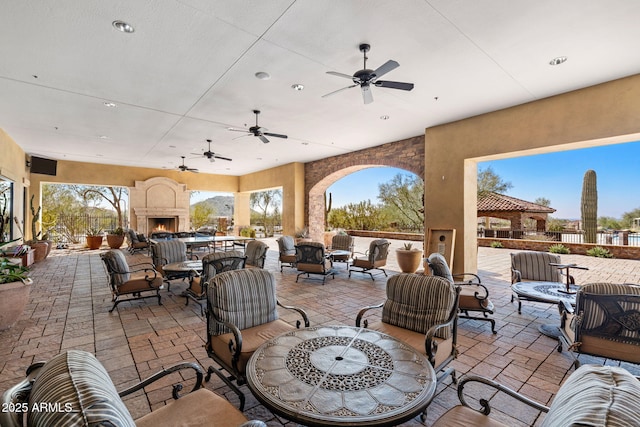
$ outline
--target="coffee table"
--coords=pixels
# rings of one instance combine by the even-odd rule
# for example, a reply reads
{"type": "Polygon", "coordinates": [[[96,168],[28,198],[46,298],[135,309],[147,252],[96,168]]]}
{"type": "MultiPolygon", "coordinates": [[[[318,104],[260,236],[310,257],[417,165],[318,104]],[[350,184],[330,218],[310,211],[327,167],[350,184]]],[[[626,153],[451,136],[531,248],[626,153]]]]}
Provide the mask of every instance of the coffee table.
{"type": "Polygon", "coordinates": [[[248,362],[246,369],[248,385],[255,397],[273,412],[290,420],[309,426],[392,426],[413,418],[424,411],[434,396],[436,385],[435,372],[426,357],[407,344],[388,335],[364,328],[337,325],[297,329],[269,340],[257,349],[248,362]]]}

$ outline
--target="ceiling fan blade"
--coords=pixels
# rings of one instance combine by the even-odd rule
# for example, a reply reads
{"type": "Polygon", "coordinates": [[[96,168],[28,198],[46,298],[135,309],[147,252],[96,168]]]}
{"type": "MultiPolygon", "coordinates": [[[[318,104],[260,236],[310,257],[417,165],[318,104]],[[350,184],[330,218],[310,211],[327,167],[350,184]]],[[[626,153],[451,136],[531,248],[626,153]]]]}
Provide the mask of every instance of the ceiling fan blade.
{"type": "Polygon", "coordinates": [[[247,133],[250,131],[246,129],[229,128],[227,128],[227,130],[237,132],[243,132],[247,133]]]}
{"type": "Polygon", "coordinates": [[[368,85],[361,85],[361,89],[363,97],[364,103],[368,104],[373,102],[373,97],[370,88],[371,87],[367,84],[368,85]]]}
{"type": "Polygon", "coordinates": [[[247,133],[246,135],[242,135],[232,139],[233,140],[239,139],[247,136],[253,136],[253,134],[251,133],[247,133]]]}
{"type": "Polygon", "coordinates": [[[259,135],[257,135],[260,140],[264,143],[268,143],[270,142],[266,137],[261,134],[259,135]]]}
{"type": "Polygon", "coordinates": [[[324,98],[333,95],[344,90],[352,88],[357,86],[359,85],[355,84],[337,90],[324,95],[321,97],[324,98]]]}
{"type": "Polygon", "coordinates": [[[281,138],[288,138],[288,136],[286,135],[273,133],[265,132],[264,131],[263,135],[274,137],[281,138]]]}
{"type": "Polygon", "coordinates": [[[395,69],[395,68],[399,67],[399,63],[393,60],[390,60],[385,63],[373,71],[374,79],[373,77],[374,80],[395,69]]]}
{"type": "Polygon", "coordinates": [[[353,79],[353,76],[342,73],[331,71],[327,71],[329,72],[325,72],[328,74],[340,77],[347,78],[351,80],[353,79]]]}
{"type": "Polygon", "coordinates": [[[377,81],[373,84],[378,87],[390,88],[404,90],[409,91],[413,89],[415,84],[411,83],[400,82],[390,81],[377,81]]]}
{"type": "MultiPolygon", "coordinates": [[[[233,161],[231,160],[233,159],[224,157],[216,155],[214,157],[217,159],[229,161],[233,161]]],[[[213,159],[212,160],[213,162],[213,159]]]]}

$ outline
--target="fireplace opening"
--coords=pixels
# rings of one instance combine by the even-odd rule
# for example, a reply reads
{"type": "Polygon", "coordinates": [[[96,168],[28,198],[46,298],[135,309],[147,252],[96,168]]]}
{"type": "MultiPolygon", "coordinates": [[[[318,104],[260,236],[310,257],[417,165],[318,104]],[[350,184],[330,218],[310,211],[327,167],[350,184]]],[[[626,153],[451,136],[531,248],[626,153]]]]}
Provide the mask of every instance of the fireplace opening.
{"type": "Polygon", "coordinates": [[[155,217],[153,218],[148,218],[148,230],[150,230],[150,233],[159,232],[170,232],[174,233],[178,231],[177,218],[173,217],[155,217]]]}

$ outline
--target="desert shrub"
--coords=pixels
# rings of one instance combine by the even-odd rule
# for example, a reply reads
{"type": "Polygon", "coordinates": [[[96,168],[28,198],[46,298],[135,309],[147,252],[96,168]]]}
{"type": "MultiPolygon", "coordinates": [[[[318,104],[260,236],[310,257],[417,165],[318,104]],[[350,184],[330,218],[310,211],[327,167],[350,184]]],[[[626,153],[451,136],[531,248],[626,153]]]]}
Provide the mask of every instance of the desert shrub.
{"type": "Polygon", "coordinates": [[[571,250],[562,244],[555,244],[549,247],[549,251],[550,253],[563,254],[569,254],[571,250]]]}
{"type": "Polygon", "coordinates": [[[594,247],[586,251],[586,255],[595,257],[606,258],[613,258],[613,254],[608,250],[604,248],[597,246],[594,247]]]}
{"type": "Polygon", "coordinates": [[[493,241],[490,245],[491,248],[502,248],[504,247],[503,244],[499,241],[493,241]]]}

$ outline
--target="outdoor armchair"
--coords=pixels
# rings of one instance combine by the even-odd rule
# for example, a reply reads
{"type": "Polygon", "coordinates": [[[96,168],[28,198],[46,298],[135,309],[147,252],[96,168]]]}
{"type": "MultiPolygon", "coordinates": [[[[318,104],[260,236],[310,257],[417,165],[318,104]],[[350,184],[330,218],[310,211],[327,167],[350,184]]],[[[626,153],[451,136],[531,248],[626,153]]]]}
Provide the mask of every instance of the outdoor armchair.
{"type": "MultiPolygon", "coordinates": [[[[139,382],[134,378],[135,383],[124,390],[118,392],[106,369],[94,355],[82,350],[68,350],[44,362],[37,362],[27,368],[25,379],[3,393],[1,402],[0,423],[1,427],[63,426],[86,427],[100,426],[171,427],[221,426],[266,427],[262,421],[250,421],[225,398],[209,390],[202,388],[203,370],[196,362],[185,362],[171,366],[139,382]],[[162,386],[170,388],[172,397],[166,405],[159,405],[150,412],[134,420],[122,398],[151,385],[151,393],[163,393],[162,386]],[[187,393],[181,393],[182,383],[173,383],[169,381],[187,381],[193,385],[187,393]]],[[[117,377],[122,382],[122,370],[117,377]]]]}
{"type": "Polygon", "coordinates": [[[206,300],[206,292],[209,281],[217,274],[227,271],[245,268],[246,258],[240,251],[234,251],[222,252],[214,252],[204,256],[202,260],[202,272],[191,277],[190,283],[189,287],[185,290],[184,296],[186,297],[186,305],[188,305],[190,299],[197,303],[201,309],[201,314],[204,315],[204,309],[202,302],[206,300]]]}
{"type": "MultiPolygon", "coordinates": [[[[545,252],[527,251],[516,253],[511,253],[511,281],[512,285],[516,283],[524,282],[557,282],[559,285],[563,286],[562,274],[560,269],[550,264],[560,264],[561,259],[559,255],[545,252]]],[[[516,297],[518,300],[518,313],[521,314],[522,300],[535,301],[540,302],[541,299],[531,298],[522,293],[512,292],[511,301],[512,303],[516,297]]],[[[568,276],[567,280],[573,285],[575,281],[572,276],[568,276]]],[[[530,284],[535,287],[535,283],[530,284]]]]}
{"type": "Polygon", "coordinates": [[[384,239],[376,239],[371,242],[369,248],[363,257],[357,257],[353,259],[351,267],[349,270],[349,277],[351,277],[351,272],[358,272],[368,274],[370,275],[372,280],[375,280],[371,270],[379,270],[387,276],[386,272],[383,268],[386,264],[390,244],[388,240],[384,239]]]}
{"type": "Polygon", "coordinates": [[[184,242],[176,239],[159,241],[151,245],[152,259],[154,265],[156,269],[161,275],[167,285],[168,292],[170,290],[171,280],[190,278],[193,273],[190,271],[167,271],[163,267],[169,264],[186,261],[190,258],[197,259],[197,256],[193,255],[190,257],[187,256],[187,247],[184,242]]]}
{"type": "Polygon", "coordinates": [[[145,250],[145,248],[148,252],[149,247],[149,243],[145,236],[141,234],[137,234],[133,229],[128,229],[126,232],[126,236],[128,243],[128,250],[131,255],[138,251],[145,250]]]}
{"type": "Polygon", "coordinates": [[[295,268],[296,256],[295,239],[291,236],[285,235],[280,237],[277,241],[279,248],[279,262],[281,273],[284,266],[295,268]]]}
{"type": "Polygon", "coordinates": [[[356,326],[373,329],[395,337],[405,342],[427,356],[435,371],[438,383],[450,374],[455,383],[455,370],[448,365],[457,355],[456,345],[457,341],[457,320],[458,300],[460,289],[451,282],[440,277],[409,273],[400,273],[389,278],[386,285],[386,301],[378,305],[361,308],[356,317],[356,326]],[[375,317],[371,320],[365,319],[365,315],[375,315],[370,310],[382,308],[381,318],[375,317]]]}
{"type": "Polygon", "coordinates": [[[353,256],[354,251],[355,241],[354,237],[347,234],[337,234],[332,237],[331,245],[328,249],[331,251],[341,250],[342,251],[348,251],[350,255],[332,255],[332,260],[335,262],[348,262],[353,256]]]}
{"type": "Polygon", "coordinates": [[[246,243],[245,254],[247,258],[246,265],[247,267],[252,266],[250,267],[264,268],[268,247],[268,245],[262,241],[258,240],[252,240],[246,243]]]}
{"type": "Polygon", "coordinates": [[[466,273],[452,274],[444,257],[439,253],[433,253],[427,258],[427,262],[432,275],[441,277],[461,287],[459,302],[459,317],[462,318],[490,322],[492,333],[496,335],[495,320],[488,316],[493,314],[494,306],[489,297],[489,290],[482,284],[479,276],[473,273],[466,273]],[[481,314],[481,316],[471,316],[469,312],[476,312],[481,314]]]}
{"type": "Polygon", "coordinates": [[[322,283],[324,284],[327,276],[331,276],[335,279],[335,271],[333,268],[332,261],[326,256],[324,244],[319,242],[301,242],[296,247],[296,267],[299,273],[296,278],[296,283],[303,274],[310,278],[310,274],[321,275],[322,277],[322,283]]]}
{"type": "Polygon", "coordinates": [[[630,284],[592,283],[580,287],[576,294],[575,309],[565,301],[561,301],[559,305],[561,317],[561,324],[558,350],[561,351],[563,347],[569,350],[574,359],[574,365],[577,369],[580,365],[578,357],[582,354],[633,363],[640,364],[640,285],[630,284]]]}
{"type": "Polygon", "coordinates": [[[157,297],[159,305],[162,305],[161,298],[159,292],[162,286],[163,281],[161,276],[157,272],[152,264],[146,263],[133,264],[129,266],[123,253],[119,250],[110,250],[100,255],[109,276],[109,284],[111,285],[113,306],[108,312],[112,312],[121,301],[134,300],[157,297]],[[124,296],[131,296],[124,300],[120,298],[124,296]]]}
{"type": "Polygon", "coordinates": [[[240,411],[244,408],[245,397],[238,387],[246,383],[246,364],[258,347],[270,339],[301,326],[309,327],[309,320],[305,311],[299,308],[281,305],[276,296],[276,281],[273,273],[263,269],[249,268],[216,274],[209,282],[207,288],[207,337],[206,350],[208,354],[220,367],[209,366],[205,381],[210,380],[211,374],[215,374],[237,394],[240,399],[240,411]],[[277,306],[296,311],[299,318],[294,326],[279,318],[277,306]],[[228,376],[223,371],[228,372],[228,376]]]}
{"type": "Polygon", "coordinates": [[[587,426],[640,426],[640,413],[637,408],[640,403],[640,381],[623,368],[606,366],[585,365],[573,372],[564,382],[554,397],[549,407],[535,401],[491,379],[473,375],[465,376],[458,382],[458,396],[461,404],[450,409],[435,422],[431,427],[509,427],[515,425],[513,421],[506,424],[500,421],[501,415],[490,417],[492,410],[515,417],[518,413],[527,416],[527,420],[520,420],[522,425],[534,425],[542,427],[587,426]],[[516,408],[517,401],[533,409],[525,410],[516,408]],[[544,413],[544,419],[540,422],[539,416],[544,413]],[[472,396],[477,403],[470,402],[472,396]],[[464,389],[469,385],[469,393],[464,389]],[[495,398],[495,408],[491,403],[495,398]]]}

